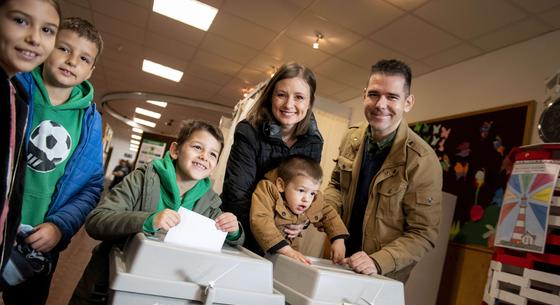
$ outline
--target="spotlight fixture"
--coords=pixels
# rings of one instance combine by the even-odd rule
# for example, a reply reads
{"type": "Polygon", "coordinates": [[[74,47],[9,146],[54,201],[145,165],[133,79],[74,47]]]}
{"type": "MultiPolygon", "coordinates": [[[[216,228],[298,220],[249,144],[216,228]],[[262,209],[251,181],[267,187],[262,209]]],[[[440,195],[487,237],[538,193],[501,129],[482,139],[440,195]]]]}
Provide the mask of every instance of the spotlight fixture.
{"type": "Polygon", "coordinates": [[[324,38],[323,34],[319,32],[317,32],[316,35],[316,39],[312,46],[315,49],[319,49],[319,41],[324,38]]]}

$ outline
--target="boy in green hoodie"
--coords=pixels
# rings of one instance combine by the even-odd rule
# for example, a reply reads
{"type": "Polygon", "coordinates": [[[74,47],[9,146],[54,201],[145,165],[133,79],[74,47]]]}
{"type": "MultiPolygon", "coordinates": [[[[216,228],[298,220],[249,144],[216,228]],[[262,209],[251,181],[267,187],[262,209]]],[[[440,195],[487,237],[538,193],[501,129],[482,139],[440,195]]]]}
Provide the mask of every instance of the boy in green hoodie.
{"type": "Polygon", "coordinates": [[[86,230],[91,237],[102,241],[94,250],[90,261],[69,303],[70,305],[95,304],[106,304],[108,300],[109,274],[109,251],[115,245],[122,247],[129,237],[141,232],[151,235],[157,231],[166,231],[178,224],[180,220],[177,210],[182,207],[215,220],[217,230],[227,232],[226,243],[233,245],[241,245],[244,240],[243,230],[233,213],[221,213],[221,198],[211,189],[210,175],[215,168],[223,147],[223,135],[219,129],[204,121],[188,120],[183,126],[176,141],[162,159],[157,159],[131,172],[123,180],[105,195],[97,207],[88,216],[85,225],[86,230]]]}
{"type": "Polygon", "coordinates": [[[99,33],[88,21],[78,18],[67,18],[61,22],[54,49],[43,65],[32,71],[31,77],[20,76],[17,80],[34,82],[35,90],[29,94],[33,97],[34,114],[30,126],[31,133],[28,147],[21,224],[31,229],[24,241],[17,246],[18,251],[32,253],[34,257],[44,257],[44,269],[29,278],[22,278],[23,282],[4,290],[3,297],[5,304],[45,304],[59,252],[66,248],[71,238],[83,223],[88,213],[95,207],[103,187],[103,170],[101,145],[101,119],[92,102],[93,96],[93,87],[87,80],[92,74],[96,60],[102,49],[102,41],[99,33]]]}

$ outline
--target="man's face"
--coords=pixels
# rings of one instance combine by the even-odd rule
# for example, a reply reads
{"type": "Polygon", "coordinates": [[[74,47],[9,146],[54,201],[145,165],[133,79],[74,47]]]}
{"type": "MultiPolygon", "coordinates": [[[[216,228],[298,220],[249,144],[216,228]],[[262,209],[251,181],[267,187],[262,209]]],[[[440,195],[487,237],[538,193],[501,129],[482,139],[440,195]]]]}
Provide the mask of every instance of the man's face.
{"type": "Polygon", "coordinates": [[[401,75],[389,75],[380,73],[376,73],[370,76],[368,85],[364,92],[364,112],[367,120],[372,128],[374,139],[379,140],[383,139],[397,129],[403,117],[403,113],[408,112],[412,109],[415,100],[413,95],[407,95],[405,88],[405,78],[401,75]]]}

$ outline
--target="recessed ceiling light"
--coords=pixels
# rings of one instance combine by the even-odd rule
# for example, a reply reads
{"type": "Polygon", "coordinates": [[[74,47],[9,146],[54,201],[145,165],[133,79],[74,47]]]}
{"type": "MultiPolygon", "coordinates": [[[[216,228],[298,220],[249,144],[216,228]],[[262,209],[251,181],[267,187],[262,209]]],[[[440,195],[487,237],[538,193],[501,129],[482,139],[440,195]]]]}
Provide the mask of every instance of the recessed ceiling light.
{"type": "Polygon", "coordinates": [[[136,113],[151,117],[157,119],[159,119],[161,116],[161,114],[157,112],[151,111],[143,108],[137,107],[136,106],[135,111],[136,113]]]}
{"type": "Polygon", "coordinates": [[[134,134],[133,135],[132,133],[131,138],[136,140],[140,140],[143,138],[141,136],[134,134]]]}
{"type": "Polygon", "coordinates": [[[146,102],[157,106],[162,108],[166,108],[167,104],[167,102],[151,100],[147,100],[146,102]]]}
{"type": "Polygon", "coordinates": [[[139,149],[137,148],[130,147],[129,150],[133,152],[138,152],[139,149]]]}
{"type": "Polygon", "coordinates": [[[139,145],[137,144],[130,143],[130,147],[139,148],[139,145]]]}
{"type": "Polygon", "coordinates": [[[139,145],[140,143],[140,141],[132,139],[130,141],[131,146],[132,144],[139,145]]]}
{"type": "Polygon", "coordinates": [[[153,128],[156,126],[156,123],[151,121],[145,120],[138,118],[134,117],[136,118],[133,118],[133,121],[139,124],[140,124],[153,128]]]}
{"type": "Polygon", "coordinates": [[[153,11],[191,26],[195,27],[204,31],[207,31],[215,17],[218,11],[216,8],[196,0],[154,0],[153,11]]]}
{"type": "Polygon", "coordinates": [[[139,128],[135,127],[133,127],[132,130],[132,132],[138,133],[142,134],[143,132],[143,130],[139,128]]]}
{"type": "Polygon", "coordinates": [[[146,59],[143,60],[142,71],[147,72],[163,78],[177,82],[179,82],[183,76],[183,72],[163,65],[156,63],[146,59]]]}

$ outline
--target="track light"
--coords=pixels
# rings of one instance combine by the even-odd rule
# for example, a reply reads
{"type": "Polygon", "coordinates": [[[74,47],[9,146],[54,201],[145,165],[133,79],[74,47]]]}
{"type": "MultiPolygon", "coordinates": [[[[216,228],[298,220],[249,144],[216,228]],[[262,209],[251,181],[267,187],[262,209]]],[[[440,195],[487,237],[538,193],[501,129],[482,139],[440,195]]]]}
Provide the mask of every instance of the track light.
{"type": "Polygon", "coordinates": [[[318,32],[316,34],[316,39],[312,46],[315,49],[319,49],[319,41],[324,38],[323,34],[318,32]]]}

